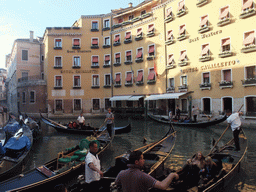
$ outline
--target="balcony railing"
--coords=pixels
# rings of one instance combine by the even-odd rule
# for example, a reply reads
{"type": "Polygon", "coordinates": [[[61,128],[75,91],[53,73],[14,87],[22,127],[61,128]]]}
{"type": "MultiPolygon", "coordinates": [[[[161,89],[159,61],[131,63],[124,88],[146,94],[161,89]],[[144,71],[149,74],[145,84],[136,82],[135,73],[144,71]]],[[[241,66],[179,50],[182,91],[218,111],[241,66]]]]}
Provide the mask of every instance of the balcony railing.
{"type": "Polygon", "coordinates": [[[249,17],[255,14],[256,14],[255,8],[253,6],[253,8],[246,10],[241,13],[239,17],[242,19],[249,17]]]}
{"type": "Polygon", "coordinates": [[[175,18],[171,15],[170,15],[166,18],[165,19],[166,24],[167,23],[173,20],[175,18]]]}
{"type": "Polygon", "coordinates": [[[203,33],[209,31],[210,29],[210,27],[208,26],[204,26],[200,27],[201,28],[197,31],[200,33],[203,33]]]}
{"type": "Polygon", "coordinates": [[[184,9],[182,9],[177,12],[177,17],[180,17],[186,14],[186,10],[184,9]]]}
{"type": "Polygon", "coordinates": [[[168,87],[166,91],[169,92],[174,92],[175,91],[175,87],[173,86],[169,87],[168,87]]]}
{"type": "Polygon", "coordinates": [[[204,84],[199,84],[201,90],[205,90],[206,89],[210,90],[211,88],[211,83],[202,83],[204,84]]]}
{"type": "Polygon", "coordinates": [[[256,45],[254,44],[250,45],[249,45],[242,48],[241,51],[242,53],[246,53],[256,51],[256,45]]]}
{"type": "Polygon", "coordinates": [[[247,86],[256,86],[256,78],[247,78],[249,79],[242,80],[242,85],[246,87],[247,86]]]}
{"type": "Polygon", "coordinates": [[[206,56],[201,56],[199,59],[200,62],[203,62],[211,60],[211,56],[209,55],[204,55],[206,56]]]}
{"type": "Polygon", "coordinates": [[[26,77],[18,78],[18,82],[22,82],[33,81],[43,80],[41,76],[39,75],[35,75],[37,76],[30,76],[26,77]]]}
{"type": "Polygon", "coordinates": [[[219,57],[222,58],[231,56],[234,54],[230,51],[224,51],[220,53],[219,52],[219,57]]]}
{"type": "Polygon", "coordinates": [[[202,6],[208,3],[208,0],[198,0],[198,3],[196,4],[198,8],[199,7],[202,6]]]}
{"type": "Polygon", "coordinates": [[[188,87],[187,85],[181,85],[183,86],[178,86],[178,88],[180,92],[183,91],[187,91],[188,87]]]}
{"type": "Polygon", "coordinates": [[[221,81],[220,83],[219,81],[219,86],[221,89],[226,88],[233,88],[233,81],[221,81]]]}
{"type": "Polygon", "coordinates": [[[229,18],[225,18],[223,19],[216,24],[219,26],[223,26],[228,24],[231,23],[231,19],[229,18]]]}

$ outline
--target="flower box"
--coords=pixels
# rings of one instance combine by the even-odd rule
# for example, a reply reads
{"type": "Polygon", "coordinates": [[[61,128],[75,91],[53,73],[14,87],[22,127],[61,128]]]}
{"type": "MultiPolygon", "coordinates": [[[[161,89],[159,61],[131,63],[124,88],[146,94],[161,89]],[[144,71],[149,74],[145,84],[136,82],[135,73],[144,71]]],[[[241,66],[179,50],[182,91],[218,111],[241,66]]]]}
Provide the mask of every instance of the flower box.
{"type": "Polygon", "coordinates": [[[54,47],[54,50],[62,50],[62,47],[54,47]]]}
{"type": "Polygon", "coordinates": [[[113,46],[118,46],[122,44],[119,42],[114,42],[113,46]]]}
{"type": "Polygon", "coordinates": [[[91,88],[96,89],[100,88],[100,86],[98,85],[92,85],[91,88]]]}
{"type": "Polygon", "coordinates": [[[81,89],[81,86],[73,86],[73,89],[81,89]]]}
{"type": "Polygon", "coordinates": [[[91,65],[91,68],[99,68],[99,65],[91,65]]]}
{"type": "Polygon", "coordinates": [[[254,51],[256,51],[256,45],[248,45],[250,46],[246,46],[241,49],[241,51],[242,53],[246,53],[254,51]]]}
{"type": "Polygon", "coordinates": [[[130,39],[125,39],[124,42],[124,44],[128,44],[132,42],[132,40],[130,39]]]}
{"type": "Polygon", "coordinates": [[[78,46],[72,46],[72,49],[80,49],[82,47],[78,46]]]}
{"type": "Polygon", "coordinates": [[[125,83],[126,88],[127,87],[129,87],[133,86],[133,83],[125,83]]]}
{"type": "Polygon", "coordinates": [[[142,20],[143,19],[151,16],[153,14],[151,13],[146,13],[142,15],[141,16],[142,20]]]}
{"type": "Polygon", "coordinates": [[[170,64],[166,66],[167,69],[171,69],[175,68],[175,65],[171,64],[170,64]]]}
{"type": "Polygon", "coordinates": [[[110,27],[106,27],[101,30],[104,31],[110,30],[110,27]]]}
{"type": "Polygon", "coordinates": [[[122,24],[116,24],[112,26],[113,29],[121,27],[122,24]]]}
{"type": "Polygon", "coordinates": [[[208,56],[203,56],[199,58],[200,63],[201,62],[210,61],[211,60],[211,56],[207,55],[208,56]]]}
{"type": "Polygon", "coordinates": [[[143,62],[143,58],[136,58],[135,61],[136,63],[140,63],[143,62]]]}
{"type": "Polygon", "coordinates": [[[104,85],[103,88],[111,88],[111,85],[104,85]]]}
{"type": "Polygon", "coordinates": [[[223,58],[228,57],[233,55],[231,51],[223,51],[225,52],[221,52],[219,55],[220,58],[223,58]]]}
{"type": "Polygon", "coordinates": [[[222,26],[226,25],[230,23],[231,23],[231,19],[230,18],[226,18],[222,20],[217,23],[217,24],[219,27],[222,26]]]}
{"type": "Polygon", "coordinates": [[[121,84],[116,84],[113,86],[117,88],[121,87],[121,84]]]}
{"type": "Polygon", "coordinates": [[[62,66],[54,66],[54,69],[62,69],[62,66]]]}
{"type": "Polygon", "coordinates": [[[72,66],[73,69],[77,69],[82,67],[81,66],[72,66]]]}
{"type": "Polygon", "coordinates": [[[166,45],[170,45],[176,42],[172,39],[169,40],[168,39],[165,43],[166,45]]]}
{"type": "Polygon", "coordinates": [[[185,40],[187,36],[185,35],[187,34],[184,34],[180,35],[177,39],[180,41],[185,40]]]}
{"type": "Polygon", "coordinates": [[[186,11],[183,9],[182,9],[177,13],[177,17],[180,17],[186,14],[186,11]]]}
{"type": "Polygon", "coordinates": [[[165,19],[165,23],[167,23],[173,20],[175,18],[171,15],[166,18],[165,19]]]}
{"type": "Polygon", "coordinates": [[[128,65],[132,64],[132,61],[125,61],[124,64],[128,65]]]}
{"type": "Polygon", "coordinates": [[[116,66],[114,67],[121,66],[121,63],[115,63],[112,65],[116,66]]]}
{"type": "Polygon", "coordinates": [[[155,84],[156,82],[156,80],[149,80],[148,79],[147,84],[155,84]]]}
{"type": "Polygon", "coordinates": [[[256,86],[256,78],[249,78],[245,80],[242,80],[242,84],[244,87],[249,86],[256,86]]]}
{"type": "Polygon", "coordinates": [[[149,61],[155,59],[155,56],[148,56],[147,59],[149,61]]]}
{"type": "Polygon", "coordinates": [[[127,24],[132,24],[132,21],[124,21],[123,23],[122,21],[122,26],[129,25],[127,24]]]}
{"type": "Polygon", "coordinates": [[[219,81],[219,86],[221,89],[228,88],[233,88],[233,82],[231,81],[221,81],[220,83],[219,81]]]}
{"type": "Polygon", "coordinates": [[[151,37],[155,35],[155,33],[153,32],[149,32],[147,35],[147,37],[151,37]]]}
{"type": "Polygon", "coordinates": [[[243,19],[251,16],[255,14],[256,14],[255,8],[253,8],[242,12],[239,17],[241,19],[243,19]]]}
{"type": "Polygon", "coordinates": [[[179,66],[187,66],[188,65],[188,61],[181,61],[180,63],[179,61],[179,66]]]}
{"type": "Polygon", "coordinates": [[[197,7],[200,7],[208,3],[208,0],[199,0],[197,4],[196,3],[197,7]]]}
{"type": "Polygon", "coordinates": [[[138,41],[143,39],[143,36],[142,35],[140,36],[135,37],[135,40],[138,41]]]}
{"type": "Polygon", "coordinates": [[[93,45],[92,44],[91,49],[99,49],[99,46],[97,45],[93,45]]]}
{"type": "Polygon", "coordinates": [[[98,29],[91,29],[91,32],[98,32],[100,30],[98,29]]]}
{"type": "Polygon", "coordinates": [[[142,18],[140,17],[136,17],[132,19],[132,22],[135,22],[140,20],[142,18]]]}
{"type": "Polygon", "coordinates": [[[104,63],[103,68],[108,68],[112,65],[108,64],[105,64],[104,63]]]}
{"type": "Polygon", "coordinates": [[[103,45],[104,50],[106,48],[110,48],[112,46],[108,45],[103,45]]]}
{"type": "Polygon", "coordinates": [[[203,26],[205,27],[201,27],[198,31],[199,33],[203,33],[209,31],[210,29],[210,27],[208,26],[203,26]]]}
{"type": "Polygon", "coordinates": [[[211,88],[211,84],[209,83],[202,83],[204,84],[199,84],[201,90],[206,90],[204,89],[210,90],[211,88]]]}
{"type": "Polygon", "coordinates": [[[137,81],[136,84],[138,86],[143,85],[145,83],[142,81],[137,81]]]}

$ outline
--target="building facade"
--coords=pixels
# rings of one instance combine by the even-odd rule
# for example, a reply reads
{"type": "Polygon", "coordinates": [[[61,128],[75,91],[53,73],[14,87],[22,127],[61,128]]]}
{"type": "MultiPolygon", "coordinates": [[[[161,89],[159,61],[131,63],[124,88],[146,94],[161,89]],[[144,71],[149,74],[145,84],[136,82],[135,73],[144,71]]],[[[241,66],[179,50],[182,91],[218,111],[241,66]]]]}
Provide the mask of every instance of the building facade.
{"type": "Polygon", "coordinates": [[[46,83],[43,79],[43,73],[42,69],[44,54],[40,38],[34,39],[32,30],[30,32],[30,38],[26,39],[18,39],[14,41],[13,47],[11,53],[7,56],[6,63],[6,67],[8,72],[6,81],[7,89],[7,106],[10,112],[18,115],[18,112],[27,113],[39,113],[39,110],[46,111],[46,97],[47,99],[46,90],[46,83]]]}
{"type": "Polygon", "coordinates": [[[134,7],[130,3],[128,8],[113,10],[109,14],[82,16],[70,27],[57,27],[47,28],[44,35],[45,57],[44,73],[47,81],[48,105],[48,111],[55,114],[89,112],[100,112],[111,106],[115,108],[129,108],[146,107],[152,110],[159,109],[164,115],[170,110],[174,111],[177,104],[183,113],[189,114],[193,105],[199,107],[202,113],[216,115],[228,109],[236,111],[243,105],[242,109],[250,117],[255,116],[256,108],[255,79],[256,75],[255,52],[255,30],[251,24],[255,22],[255,4],[253,0],[241,0],[220,2],[205,0],[201,0],[194,2],[183,0],[172,0],[166,1],[151,0],[145,1],[134,7]]]}

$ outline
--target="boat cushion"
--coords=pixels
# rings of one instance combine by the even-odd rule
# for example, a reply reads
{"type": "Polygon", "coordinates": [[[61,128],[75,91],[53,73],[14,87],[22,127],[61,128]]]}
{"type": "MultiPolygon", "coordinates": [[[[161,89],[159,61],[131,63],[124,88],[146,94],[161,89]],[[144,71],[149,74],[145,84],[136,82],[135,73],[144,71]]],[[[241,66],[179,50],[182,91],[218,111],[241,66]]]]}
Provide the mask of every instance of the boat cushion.
{"type": "Polygon", "coordinates": [[[86,156],[82,157],[78,160],[81,162],[85,161],[86,156]]]}
{"type": "Polygon", "coordinates": [[[61,158],[57,160],[61,163],[70,163],[71,162],[71,158],[69,157],[64,157],[66,158],[61,158]]]}
{"type": "Polygon", "coordinates": [[[80,158],[78,155],[74,155],[69,158],[71,158],[71,162],[72,161],[76,160],[80,158]]]}
{"type": "Polygon", "coordinates": [[[79,150],[74,153],[75,155],[82,156],[86,156],[86,155],[88,151],[87,149],[82,149],[84,150],[79,150]]]}

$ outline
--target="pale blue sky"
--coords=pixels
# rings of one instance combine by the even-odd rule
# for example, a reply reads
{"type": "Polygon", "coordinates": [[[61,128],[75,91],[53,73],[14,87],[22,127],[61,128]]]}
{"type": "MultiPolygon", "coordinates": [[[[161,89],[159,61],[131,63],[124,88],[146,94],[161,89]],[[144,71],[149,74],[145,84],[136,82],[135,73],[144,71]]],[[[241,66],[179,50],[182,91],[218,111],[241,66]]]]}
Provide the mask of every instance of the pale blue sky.
{"type": "Polygon", "coordinates": [[[0,68],[3,68],[5,65],[5,55],[11,53],[12,46],[15,39],[20,38],[29,38],[29,31],[34,31],[34,38],[38,36],[42,37],[44,33],[46,27],[67,27],[72,25],[82,15],[88,15],[103,14],[110,13],[111,9],[126,8],[130,2],[135,6],[142,2],[142,0],[82,0],[0,0],[0,68]]]}

